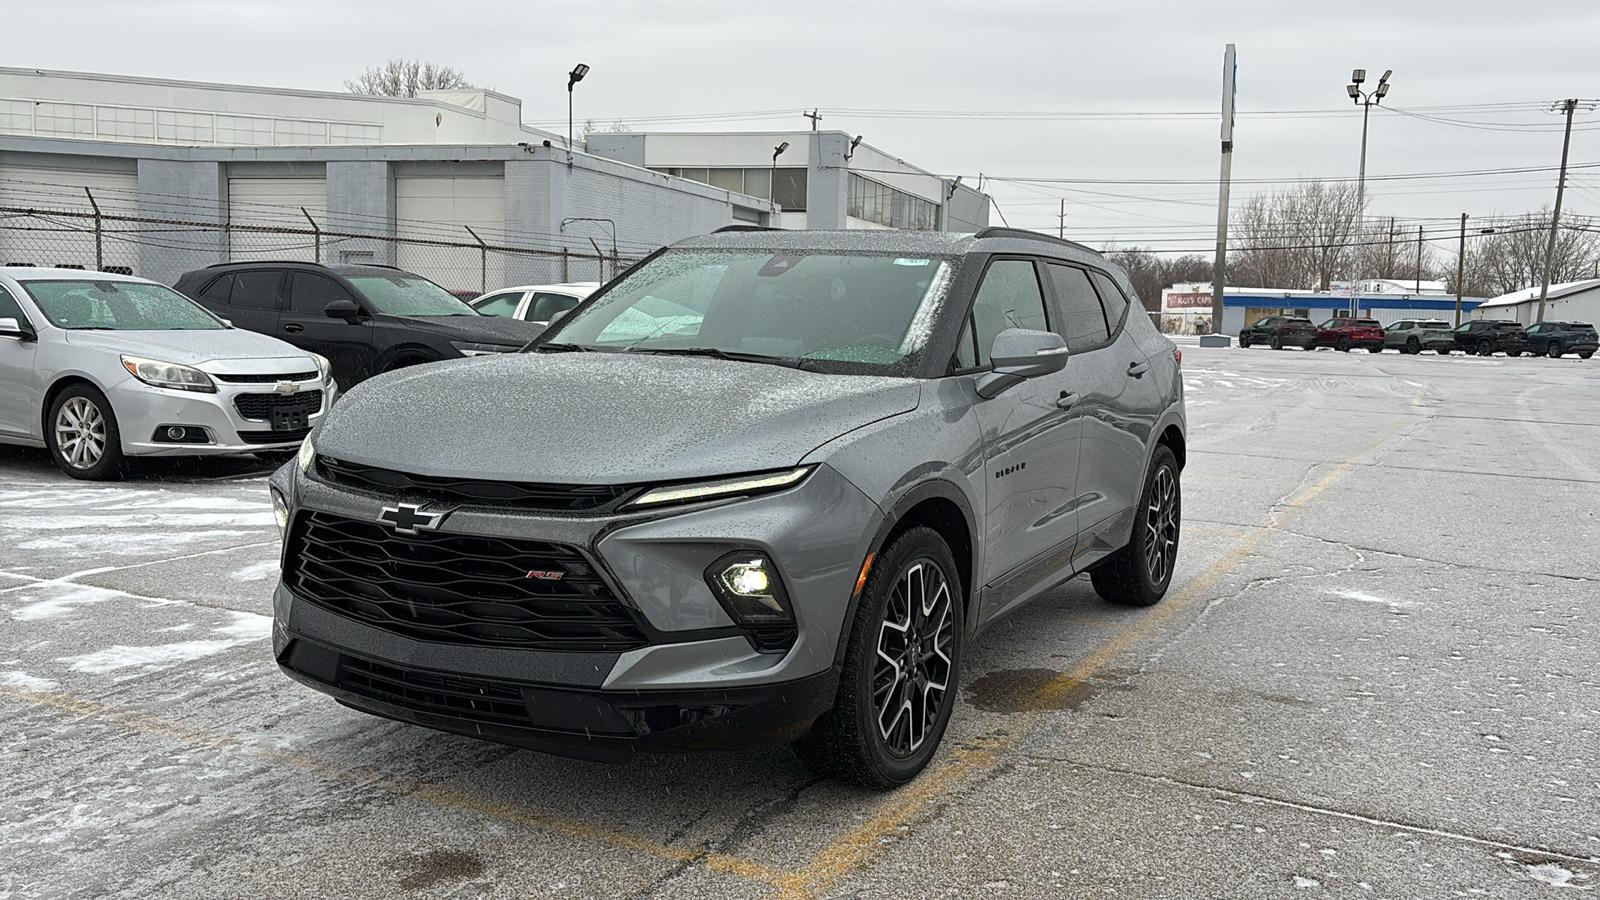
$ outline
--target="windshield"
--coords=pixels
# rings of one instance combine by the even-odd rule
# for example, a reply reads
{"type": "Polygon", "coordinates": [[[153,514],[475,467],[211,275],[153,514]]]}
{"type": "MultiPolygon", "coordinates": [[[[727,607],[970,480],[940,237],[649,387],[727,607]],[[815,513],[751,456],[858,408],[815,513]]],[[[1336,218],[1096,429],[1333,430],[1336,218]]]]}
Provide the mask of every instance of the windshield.
{"type": "Polygon", "coordinates": [[[28,281],[21,283],[52,324],[62,329],[143,331],[162,330],[221,330],[226,327],[222,322],[176,291],[161,285],[150,283],[84,279],[80,280],[28,281]]]}
{"type": "Polygon", "coordinates": [[[398,273],[392,275],[371,275],[351,276],[347,278],[379,312],[400,316],[479,316],[478,312],[437,284],[414,275],[398,273]]]}
{"type": "Polygon", "coordinates": [[[558,323],[554,343],[590,348],[651,352],[698,352],[848,364],[844,366],[816,366],[824,371],[894,366],[918,351],[930,327],[935,301],[942,296],[952,268],[948,260],[891,256],[737,250],[719,251],[667,251],[631,274],[597,301],[558,323]]]}

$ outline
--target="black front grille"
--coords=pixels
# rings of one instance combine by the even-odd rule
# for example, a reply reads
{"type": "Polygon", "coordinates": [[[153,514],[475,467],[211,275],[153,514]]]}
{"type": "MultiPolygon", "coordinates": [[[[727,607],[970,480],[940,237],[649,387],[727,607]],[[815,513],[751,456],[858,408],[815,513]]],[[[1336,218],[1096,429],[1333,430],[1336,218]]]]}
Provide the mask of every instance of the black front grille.
{"type": "Polygon", "coordinates": [[[648,643],[638,623],[576,548],[542,541],[430,532],[402,536],[387,525],[311,511],[297,518],[286,551],[286,586],[311,603],[391,632],[427,641],[512,648],[575,651],[627,651],[648,643]]]}
{"type": "Polygon", "coordinates": [[[310,434],[311,428],[276,431],[269,430],[255,431],[238,431],[239,436],[242,441],[249,444],[259,445],[302,442],[306,436],[310,434]]]}
{"type": "Polygon", "coordinates": [[[302,392],[288,393],[245,393],[234,396],[234,405],[242,417],[249,420],[264,421],[269,420],[273,412],[297,412],[312,415],[322,411],[323,393],[320,389],[302,392]]]}
{"type": "Polygon", "coordinates": [[[495,481],[418,475],[343,461],[324,456],[317,456],[316,472],[321,479],[337,485],[394,496],[478,505],[501,506],[559,511],[588,511],[607,507],[630,493],[635,488],[625,485],[574,485],[495,481]]]}
{"type": "Polygon", "coordinates": [[[337,686],[363,696],[411,709],[449,717],[526,727],[529,723],[527,709],[519,689],[511,685],[432,672],[398,668],[346,655],[340,666],[337,686]]]}
{"type": "Polygon", "coordinates": [[[281,374],[226,374],[210,373],[213,378],[226,383],[234,383],[253,384],[287,382],[300,382],[311,381],[317,378],[318,372],[301,372],[281,374]]]}

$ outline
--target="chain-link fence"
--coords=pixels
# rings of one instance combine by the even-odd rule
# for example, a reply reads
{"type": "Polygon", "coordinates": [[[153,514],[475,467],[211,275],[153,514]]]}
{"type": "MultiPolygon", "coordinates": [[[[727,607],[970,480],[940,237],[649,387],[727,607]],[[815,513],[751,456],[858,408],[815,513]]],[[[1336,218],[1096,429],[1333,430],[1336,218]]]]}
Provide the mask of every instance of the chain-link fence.
{"type": "Polygon", "coordinates": [[[410,232],[429,236],[403,236],[323,229],[308,212],[305,226],[222,223],[157,218],[65,208],[0,206],[0,264],[7,266],[51,266],[122,273],[166,280],[180,274],[161,271],[151,261],[181,255],[196,266],[225,261],[294,260],[335,264],[388,263],[429,278],[461,297],[515,285],[608,280],[643,256],[608,252],[589,239],[591,252],[551,246],[549,236],[527,239],[527,246],[514,235],[494,234],[462,225],[438,223],[406,223],[410,232]],[[448,237],[460,231],[460,240],[448,237]]]}

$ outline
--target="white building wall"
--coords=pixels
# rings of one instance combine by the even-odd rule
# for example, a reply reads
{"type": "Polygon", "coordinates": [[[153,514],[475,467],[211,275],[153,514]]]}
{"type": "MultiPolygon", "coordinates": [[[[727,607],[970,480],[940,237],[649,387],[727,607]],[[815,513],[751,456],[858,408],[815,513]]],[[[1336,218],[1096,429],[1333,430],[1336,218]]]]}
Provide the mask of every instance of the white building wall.
{"type": "MultiPolygon", "coordinates": [[[[310,214],[320,228],[327,229],[327,181],[325,177],[272,177],[230,176],[228,180],[229,220],[230,224],[305,230],[312,228],[305,214],[310,214]]],[[[230,260],[237,261],[268,259],[284,259],[318,261],[319,254],[315,235],[267,234],[236,230],[229,235],[230,260]]]]}
{"type": "Polygon", "coordinates": [[[501,176],[399,176],[395,177],[397,255],[399,267],[424,276],[453,291],[482,291],[502,285],[502,255],[463,248],[434,246],[424,243],[406,243],[407,239],[425,241],[473,242],[469,228],[488,244],[503,243],[505,230],[505,178],[501,176]]]}
{"type": "MultiPolygon", "coordinates": [[[[110,170],[86,168],[0,165],[0,206],[38,210],[33,216],[24,212],[0,211],[4,227],[0,229],[0,264],[96,267],[93,208],[86,190],[91,192],[103,215],[137,215],[138,205],[138,178],[134,169],[110,170]],[[51,215],[51,211],[73,213],[78,215],[51,215]]],[[[101,220],[101,261],[104,266],[125,266],[133,270],[139,259],[133,223],[101,220]]]]}

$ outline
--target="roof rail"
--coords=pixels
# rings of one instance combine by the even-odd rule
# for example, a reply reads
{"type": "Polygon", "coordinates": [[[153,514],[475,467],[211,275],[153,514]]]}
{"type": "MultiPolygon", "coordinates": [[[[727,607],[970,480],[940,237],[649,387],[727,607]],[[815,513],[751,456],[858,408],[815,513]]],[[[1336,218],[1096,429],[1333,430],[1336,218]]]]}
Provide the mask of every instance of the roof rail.
{"type": "Polygon", "coordinates": [[[212,264],[206,267],[207,269],[231,266],[273,264],[296,264],[328,268],[327,264],[300,260],[264,259],[262,260],[236,260],[212,264]]]}
{"type": "Polygon", "coordinates": [[[1052,236],[1039,232],[1017,228],[997,226],[990,226],[979,231],[974,235],[975,239],[1006,237],[1040,240],[1067,246],[1099,256],[1104,255],[1100,252],[1080,243],[1052,236]]]}
{"type": "Polygon", "coordinates": [[[711,232],[712,234],[746,232],[773,231],[785,231],[788,229],[767,226],[734,224],[724,226],[720,227],[711,232]]]}

